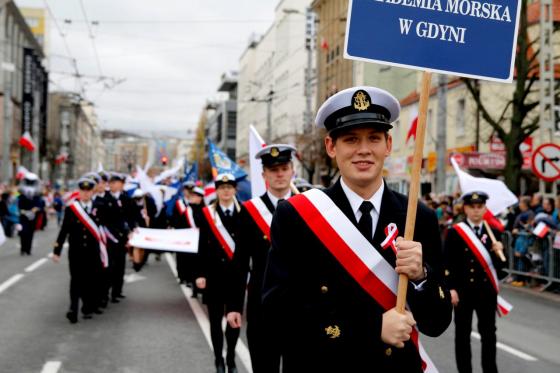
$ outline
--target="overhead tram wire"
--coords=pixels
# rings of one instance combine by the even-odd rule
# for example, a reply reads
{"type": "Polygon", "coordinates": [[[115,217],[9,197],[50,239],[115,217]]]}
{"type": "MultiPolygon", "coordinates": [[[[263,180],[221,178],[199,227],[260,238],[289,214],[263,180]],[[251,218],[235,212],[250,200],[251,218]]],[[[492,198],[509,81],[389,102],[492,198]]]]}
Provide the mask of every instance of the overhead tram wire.
{"type": "Polygon", "coordinates": [[[85,89],[81,80],[81,75],[78,68],[76,59],[73,57],[66,39],[66,36],[62,30],[52,10],[49,5],[47,0],[43,0],[45,6],[50,16],[53,21],[58,32],[63,41],[64,46],[68,55],[72,62],[72,65],[75,71],[76,82],[77,82],[79,87],[81,95],[85,95],[85,89]]]}
{"type": "Polygon", "coordinates": [[[102,70],[99,56],[97,48],[95,41],[95,37],[93,34],[90,22],[89,22],[83,1],[84,0],[80,0],[80,5],[82,13],[86,22],[85,22],[87,27],[89,36],[94,53],[97,65],[98,71],[100,76],[104,75],[102,70]]]}

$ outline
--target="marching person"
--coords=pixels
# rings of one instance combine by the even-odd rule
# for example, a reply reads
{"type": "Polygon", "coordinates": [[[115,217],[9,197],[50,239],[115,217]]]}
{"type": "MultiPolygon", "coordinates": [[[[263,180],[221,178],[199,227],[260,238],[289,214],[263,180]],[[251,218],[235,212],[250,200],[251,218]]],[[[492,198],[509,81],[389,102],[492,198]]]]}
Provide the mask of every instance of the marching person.
{"type": "Polygon", "coordinates": [[[485,192],[472,191],[464,194],[462,198],[466,219],[448,230],[444,246],[446,280],[451,294],[451,300],[454,307],[455,319],[455,348],[457,368],[460,373],[467,373],[472,372],[470,339],[471,335],[473,311],[477,313],[478,328],[481,338],[482,352],[481,356],[483,373],[497,372],[496,355],[496,313],[498,309],[498,292],[498,280],[506,276],[503,270],[504,264],[499,258],[496,252],[504,250],[501,242],[492,242],[483,222],[488,196],[485,192]]]}
{"type": "Polygon", "coordinates": [[[82,178],[78,181],[79,195],[79,201],[74,201],[66,208],[62,224],[54,247],[52,259],[55,263],[59,262],[64,243],[68,236],[69,244],[68,254],[70,274],[70,308],[66,315],[67,319],[72,323],[76,323],[78,319],[79,302],[82,301],[81,311],[85,319],[91,318],[93,313],[102,313],[97,307],[97,294],[96,281],[99,281],[101,268],[107,264],[107,253],[103,243],[99,244],[101,240],[99,225],[100,221],[91,198],[95,187],[95,181],[87,178],[82,178]]]}
{"type": "Polygon", "coordinates": [[[275,345],[274,331],[266,329],[262,319],[261,300],[262,283],[268,254],[270,247],[270,222],[279,202],[292,196],[290,183],[294,173],[292,157],[296,149],[290,145],[280,144],[274,144],[265,147],[256,154],[256,158],[261,160],[263,168],[262,175],[268,187],[266,192],[262,196],[254,198],[244,203],[240,215],[240,228],[235,252],[233,258],[227,314],[228,323],[234,328],[240,328],[245,297],[245,289],[247,289],[247,336],[253,372],[257,373],[262,372],[267,373],[280,372],[280,350],[275,345]],[[247,287],[247,280],[250,272],[250,280],[247,287]]]}
{"type": "Polygon", "coordinates": [[[119,299],[125,298],[122,292],[123,287],[126,262],[128,235],[139,225],[141,217],[138,211],[134,206],[133,201],[123,191],[125,176],[116,172],[110,174],[109,183],[109,191],[105,196],[103,200],[102,213],[102,219],[108,236],[107,241],[110,263],[110,281],[109,286],[111,290],[111,303],[119,303],[119,299]]]}
{"type": "MultiPolygon", "coordinates": [[[[195,216],[193,208],[190,203],[191,194],[195,186],[193,182],[189,181],[183,182],[183,193],[182,197],[178,198],[173,208],[171,223],[173,227],[177,229],[192,228],[197,228],[198,226],[195,220],[195,216]]],[[[176,264],[178,276],[180,282],[189,286],[193,286],[193,282],[192,265],[196,258],[197,254],[186,253],[182,252],[176,252],[176,264]]]]}
{"type": "Polygon", "coordinates": [[[36,229],[37,215],[40,209],[41,199],[39,191],[39,187],[40,181],[37,175],[28,172],[24,177],[19,188],[20,194],[18,198],[19,220],[19,231],[21,247],[20,249],[21,255],[31,255],[34,234],[36,229]]]}
{"type": "Polygon", "coordinates": [[[276,330],[281,349],[283,372],[394,372],[421,373],[423,364],[432,362],[419,354],[418,330],[430,336],[437,336],[444,332],[451,320],[450,296],[443,286],[443,273],[441,263],[441,245],[435,213],[419,203],[414,241],[402,240],[407,210],[407,197],[389,189],[382,177],[384,161],[392,149],[391,123],[398,119],[400,108],[398,101],[388,92],[374,87],[354,87],[339,92],[328,99],[319,109],[315,123],[328,131],[325,140],[326,153],[337,162],[341,176],[335,184],[324,191],[313,189],[293,197],[277,206],[271,226],[271,248],[264,277],[262,307],[269,330],[276,330]],[[396,285],[400,273],[409,278],[407,298],[408,310],[404,315],[396,311],[396,285]]]}
{"type": "MultiPolygon", "coordinates": [[[[236,178],[231,174],[219,174],[215,180],[217,198],[215,202],[202,209],[203,217],[200,228],[199,253],[200,263],[196,265],[199,273],[196,279],[196,286],[204,291],[203,299],[207,306],[210,324],[211,339],[215,358],[215,365],[218,373],[225,373],[224,359],[222,355],[224,333],[222,329],[222,321],[224,317],[226,304],[229,278],[228,274],[231,269],[231,261],[236,248],[235,240],[239,230],[239,206],[235,198],[236,188],[236,178]]],[[[227,324],[225,332],[227,347],[226,362],[229,373],[236,373],[235,348],[239,334],[239,328],[233,328],[227,324]]]]}
{"type": "MultiPolygon", "coordinates": [[[[140,219],[138,223],[139,227],[146,228],[153,228],[157,212],[157,207],[153,198],[146,192],[138,188],[132,194],[133,205],[136,210],[136,214],[140,216],[140,219]]],[[[139,248],[132,248],[133,268],[136,272],[140,271],[147,260],[147,250],[139,248]]]]}

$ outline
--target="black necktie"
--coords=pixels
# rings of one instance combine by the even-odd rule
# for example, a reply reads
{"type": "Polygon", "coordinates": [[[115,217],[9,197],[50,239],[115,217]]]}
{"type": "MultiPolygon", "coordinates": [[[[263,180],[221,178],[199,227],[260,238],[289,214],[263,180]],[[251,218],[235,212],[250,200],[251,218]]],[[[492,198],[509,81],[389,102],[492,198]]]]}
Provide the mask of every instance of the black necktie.
{"type": "Polygon", "coordinates": [[[229,218],[230,216],[231,218],[231,212],[228,208],[225,212],[225,216],[229,218]]]}
{"type": "Polygon", "coordinates": [[[372,220],[371,211],[374,207],[372,203],[368,201],[364,201],[360,206],[359,210],[361,211],[362,215],[358,223],[359,230],[370,242],[373,238],[372,229],[372,220]]]}
{"type": "Polygon", "coordinates": [[[474,231],[477,237],[480,237],[480,227],[478,226],[474,226],[474,231]]]}

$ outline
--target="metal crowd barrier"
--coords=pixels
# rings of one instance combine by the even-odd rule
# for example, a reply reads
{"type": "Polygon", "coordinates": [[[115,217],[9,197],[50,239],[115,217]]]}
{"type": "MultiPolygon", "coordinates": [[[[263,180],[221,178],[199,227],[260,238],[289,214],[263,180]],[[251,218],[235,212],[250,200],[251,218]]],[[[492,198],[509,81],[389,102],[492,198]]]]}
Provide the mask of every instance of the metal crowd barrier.
{"type": "Polygon", "coordinates": [[[511,275],[517,275],[528,278],[545,281],[541,290],[545,290],[554,283],[560,283],[560,249],[554,248],[554,241],[555,233],[550,233],[541,239],[527,232],[519,232],[516,236],[534,237],[534,241],[527,249],[527,253],[523,256],[516,257],[514,244],[516,238],[511,232],[506,231],[502,237],[502,242],[507,253],[508,267],[503,269],[511,275]]]}

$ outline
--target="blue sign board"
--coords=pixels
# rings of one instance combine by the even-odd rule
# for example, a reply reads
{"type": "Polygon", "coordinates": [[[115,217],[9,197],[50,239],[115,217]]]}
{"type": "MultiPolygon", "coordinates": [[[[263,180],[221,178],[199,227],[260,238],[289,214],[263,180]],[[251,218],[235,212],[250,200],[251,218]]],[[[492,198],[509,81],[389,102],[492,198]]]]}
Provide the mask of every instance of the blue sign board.
{"type": "Polygon", "coordinates": [[[345,54],[346,58],[474,78],[505,82],[512,82],[514,66],[520,5],[520,0],[350,0],[346,36],[345,54]]]}

